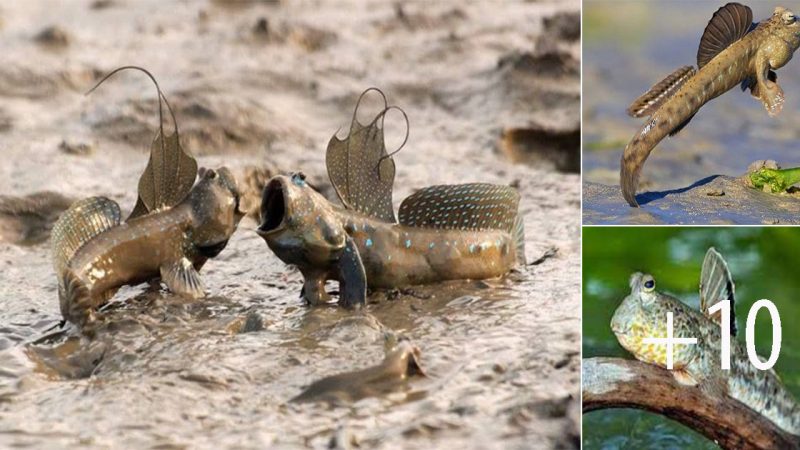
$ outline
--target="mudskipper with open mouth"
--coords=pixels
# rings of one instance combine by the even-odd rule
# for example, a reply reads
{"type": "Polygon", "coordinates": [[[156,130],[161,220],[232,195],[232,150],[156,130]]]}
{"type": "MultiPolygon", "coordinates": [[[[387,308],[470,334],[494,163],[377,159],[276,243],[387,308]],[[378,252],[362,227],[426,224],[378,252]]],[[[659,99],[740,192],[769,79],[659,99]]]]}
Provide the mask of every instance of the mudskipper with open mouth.
{"type": "Polygon", "coordinates": [[[160,120],[162,117],[162,99],[172,116],[175,132],[165,136],[162,120],[158,132],[152,144],[149,162],[139,181],[138,202],[125,223],[121,222],[121,210],[116,202],[105,197],[91,197],[78,201],[65,211],[54,226],[51,240],[54,267],[58,278],[61,311],[64,319],[86,328],[96,320],[97,308],[110,299],[119,287],[146,281],[160,276],[172,292],[192,298],[204,297],[204,290],[198,272],[208,259],[216,256],[223,250],[244,214],[239,209],[239,191],[234,177],[226,167],[215,170],[199,169],[200,180],[195,184],[198,173],[196,160],[181,149],[177,124],[171,108],[151,74],[139,67],[124,67],[109,73],[98,85],[120,70],[132,68],[145,72],[157,86],[160,120]]]}
{"type": "Polygon", "coordinates": [[[339,280],[340,305],[355,306],[365,304],[367,288],[392,288],[457,279],[483,279],[501,276],[517,265],[525,262],[523,221],[518,211],[519,195],[513,187],[480,183],[430,186],[420,190],[404,200],[399,208],[399,220],[394,217],[392,194],[395,170],[392,154],[386,152],[382,124],[387,111],[398,107],[389,106],[382,92],[372,87],[364,92],[357,102],[349,134],[343,141],[333,136],[328,145],[326,160],[329,177],[344,207],[335,206],[308,185],[302,174],[274,177],[262,192],[261,223],[257,231],[276,255],[285,263],[297,266],[304,276],[303,297],[312,305],[329,301],[330,297],[324,288],[326,280],[339,280]],[[364,94],[372,90],[379,92],[384,102],[384,108],[368,125],[362,125],[355,117],[364,94]]]}

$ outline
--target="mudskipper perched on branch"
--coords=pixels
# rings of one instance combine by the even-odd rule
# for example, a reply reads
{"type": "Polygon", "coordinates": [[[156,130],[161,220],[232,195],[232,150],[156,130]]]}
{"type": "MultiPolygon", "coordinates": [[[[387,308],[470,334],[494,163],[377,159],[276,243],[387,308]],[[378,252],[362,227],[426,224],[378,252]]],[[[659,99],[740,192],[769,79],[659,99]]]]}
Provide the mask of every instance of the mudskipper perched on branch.
{"type": "Polygon", "coordinates": [[[732,338],[730,348],[730,370],[722,370],[721,340],[723,331],[736,337],[737,331],[733,309],[735,286],[726,262],[715,249],[710,248],[703,261],[700,278],[700,311],[692,308],[675,298],[656,291],[655,279],[650,275],[635,272],[630,279],[631,292],[617,309],[612,319],[611,327],[620,344],[640,361],[667,368],[667,346],[647,342],[647,337],[668,336],[666,319],[668,311],[674,315],[674,336],[686,339],[697,338],[697,344],[687,344],[676,346],[672,356],[672,374],[679,383],[694,386],[718,396],[726,395],[748,406],[788,433],[800,436],[800,406],[784,386],[773,370],[760,371],[750,362],[744,345],[732,338]],[[728,323],[721,323],[722,315],[711,315],[708,309],[721,301],[731,301],[731,311],[728,323]]]}

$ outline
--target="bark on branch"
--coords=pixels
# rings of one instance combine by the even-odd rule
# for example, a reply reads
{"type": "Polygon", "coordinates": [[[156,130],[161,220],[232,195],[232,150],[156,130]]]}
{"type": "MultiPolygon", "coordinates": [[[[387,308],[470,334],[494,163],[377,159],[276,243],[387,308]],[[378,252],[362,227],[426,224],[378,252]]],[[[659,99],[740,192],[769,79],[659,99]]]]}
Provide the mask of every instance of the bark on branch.
{"type": "Polygon", "coordinates": [[[770,421],[741,403],[727,396],[714,397],[698,388],[678,384],[666,369],[637,361],[617,358],[598,357],[583,360],[583,412],[609,408],[636,408],[658,413],[682,423],[704,435],[725,449],[800,449],[800,439],[783,431],[770,421]]]}

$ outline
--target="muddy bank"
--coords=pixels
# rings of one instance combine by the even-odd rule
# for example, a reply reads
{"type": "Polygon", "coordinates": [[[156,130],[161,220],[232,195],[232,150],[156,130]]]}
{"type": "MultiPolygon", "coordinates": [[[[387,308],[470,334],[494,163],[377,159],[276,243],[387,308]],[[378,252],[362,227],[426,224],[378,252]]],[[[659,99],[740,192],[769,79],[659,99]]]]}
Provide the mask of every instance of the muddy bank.
{"type": "Polygon", "coordinates": [[[588,182],[584,182],[583,192],[584,206],[584,224],[754,224],[783,225],[800,223],[800,196],[796,193],[773,194],[762,192],[746,186],[741,178],[736,178],[720,175],[715,175],[698,181],[690,186],[672,190],[643,192],[636,195],[641,208],[630,208],[623,198],[619,186],[612,186],[588,182]]]}
{"type": "MultiPolygon", "coordinates": [[[[65,334],[31,345],[61,320],[45,228],[30,246],[0,241],[0,446],[75,447],[297,447],[310,446],[520,448],[536,442],[548,447],[575,448],[579,427],[579,176],[553,169],[574,154],[580,89],[575,68],[580,56],[575,24],[579,2],[433,4],[371,4],[332,2],[189,2],[165,10],[162,2],[82,1],[65,4],[15,3],[1,7],[0,63],[0,193],[16,199],[48,190],[70,199],[102,194],[119,202],[125,216],[136,200],[136,187],[158,121],[154,90],[144,77],[122,73],[87,97],[83,95],[106,71],[130,63],[152,70],[176,112],[184,146],[205,167],[229,166],[254,193],[273,172],[300,170],[333,201],[324,164],[324,150],[332,134],[349,123],[356,98],[368,86],[378,86],[408,114],[411,127],[408,145],[396,156],[395,208],[409,193],[431,184],[481,181],[518,185],[526,228],[528,260],[533,261],[555,247],[555,254],[502,280],[451,283],[371,295],[365,312],[353,313],[333,307],[310,309],[300,303],[301,275],[275,258],[254,231],[255,221],[245,218],[226,249],[200,272],[210,297],[195,303],[170,295],[157,284],[121,288],[105,312],[111,319],[90,343],[65,334]],[[427,376],[408,379],[401,390],[377,390],[345,407],[289,402],[318,380],[344,373],[359,373],[383,361],[386,335],[403,335],[419,348],[419,363],[427,376]],[[555,155],[516,158],[505,150],[504,135],[528,137],[527,129],[537,129],[534,144],[552,134],[566,137],[555,155]],[[548,70],[530,61],[552,61],[548,70]]],[[[387,118],[387,149],[399,144],[406,129],[396,117],[387,118]]],[[[512,152],[529,150],[524,138],[512,152]]]]}

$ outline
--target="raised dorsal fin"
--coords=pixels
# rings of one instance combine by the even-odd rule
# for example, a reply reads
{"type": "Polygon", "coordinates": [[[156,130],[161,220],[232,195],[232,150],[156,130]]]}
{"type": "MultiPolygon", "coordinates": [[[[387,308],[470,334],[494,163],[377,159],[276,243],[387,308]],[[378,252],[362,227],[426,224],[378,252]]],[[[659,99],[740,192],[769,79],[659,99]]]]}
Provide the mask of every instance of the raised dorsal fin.
{"type": "MultiPolygon", "coordinates": [[[[735,287],[732,276],[726,262],[718,252],[712,247],[707,252],[702,265],[700,284],[700,306],[701,310],[705,315],[709,315],[708,308],[721,301],[726,300],[730,300],[731,313],[730,316],[730,331],[731,335],[735,336],[737,332],[735,316],[735,287]]],[[[712,320],[719,320],[719,316],[713,316],[712,320]]]]}
{"type": "Polygon", "coordinates": [[[121,214],[119,206],[116,202],[105,197],[90,197],[78,201],[71,205],[59,218],[53,227],[51,238],[52,259],[57,274],[62,274],[71,259],[80,248],[88,241],[102,232],[119,224],[121,219],[121,214]]]}
{"type": "Polygon", "coordinates": [[[148,163],[139,181],[137,202],[128,220],[159,209],[175,206],[187,196],[192,187],[197,176],[197,163],[195,159],[184,151],[180,144],[178,127],[173,110],[160,88],[154,76],[146,69],[136,66],[123,66],[114,70],[102,78],[87,94],[92,92],[113,75],[123,70],[135,70],[140,71],[147,75],[156,87],[158,104],[159,120],[159,129],[151,145],[151,150],[148,163]],[[165,134],[162,102],[166,105],[173,122],[174,132],[169,135],[165,134]]]}
{"type": "Polygon", "coordinates": [[[177,131],[163,139],[160,131],[152,143],[150,158],[146,167],[139,180],[138,189],[139,194],[136,206],[128,219],[160,209],[174,206],[181,202],[188,194],[194,184],[198,168],[196,160],[185,152],[180,145],[179,136],[177,131]]]}
{"type": "Polygon", "coordinates": [[[631,103],[627,110],[627,114],[632,117],[646,117],[651,115],[685,83],[689,79],[697,72],[693,66],[685,66],[678,69],[653,86],[646,92],[631,103]]]}
{"type": "Polygon", "coordinates": [[[400,206],[399,219],[401,224],[414,227],[468,230],[487,230],[491,229],[513,232],[518,213],[519,195],[514,187],[484,183],[468,183],[470,184],[439,185],[423,188],[405,199],[400,206]]]}
{"type": "Polygon", "coordinates": [[[349,134],[345,139],[341,140],[334,135],[329,142],[326,155],[326,164],[330,180],[338,196],[345,207],[391,223],[396,222],[392,204],[392,193],[395,174],[395,165],[392,157],[405,143],[391,153],[387,153],[384,141],[383,124],[386,113],[393,108],[399,110],[407,120],[404,112],[396,106],[388,106],[385,95],[377,88],[370,88],[363,92],[359,98],[354,111],[349,134]],[[365,94],[374,90],[382,96],[385,108],[368,124],[362,125],[356,118],[359,106],[365,94]]]}
{"type": "Polygon", "coordinates": [[[701,39],[697,55],[698,68],[702,68],[718,54],[726,48],[743,37],[751,29],[753,16],[752,11],[749,7],[736,3],[728,3],[716,11],[706,27],[701,39]]]}

